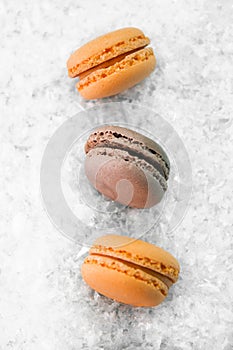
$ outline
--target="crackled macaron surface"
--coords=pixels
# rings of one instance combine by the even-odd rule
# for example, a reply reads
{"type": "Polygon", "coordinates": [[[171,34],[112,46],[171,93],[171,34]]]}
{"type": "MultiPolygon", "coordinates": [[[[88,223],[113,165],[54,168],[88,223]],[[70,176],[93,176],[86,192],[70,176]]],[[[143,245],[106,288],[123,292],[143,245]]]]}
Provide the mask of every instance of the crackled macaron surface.
{"type": "Polygon", "coordinates": [[[73,78],[79,76],[79,81],[77,84],[77,89],[84,98],[89,99],[94,99],[101,98],[117,94],[133,86],[145,78],[154,70],[156,63],[155,57],[152,48],[146,47],[151,41],[146,37],[142,31],[136,28],[123,28],[99,37],[89,42],[71,54],[67,62],[68,75],[73,78]]]}
{"type": "Polygon", "coordinates": [[[116,301],[134,306],[155,306],[159,304],[166,298],[170,286],[177,281],[180,269],[178,261],[169,253],[163,249],[149,243],[124,236],[112,235],[107,235],[97,239],[89,251],[89,255],[84,261],[82,268],[82,277],[89,286],[99,293],[116,301]]]}
{"type": "Polygon", "coordinates": [[[149,138],[141,134],[127,128],[116,126],[102,126],[95,130],[89,137],[85,145],[86,158],[85,161],[85,173],[90,182],[100,193],[109,198],[124,205],[137,208],[148,208],[153,206],[161,201],[167,188],[167,183],[170,167],[169,159],[161,146],[149,138]]]}

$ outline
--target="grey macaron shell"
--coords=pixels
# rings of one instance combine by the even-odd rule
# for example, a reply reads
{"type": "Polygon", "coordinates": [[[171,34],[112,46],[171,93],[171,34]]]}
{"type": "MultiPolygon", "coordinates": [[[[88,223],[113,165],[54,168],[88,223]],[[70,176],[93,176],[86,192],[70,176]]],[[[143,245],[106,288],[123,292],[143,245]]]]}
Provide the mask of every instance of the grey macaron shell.
{"type": "Polygon", "coordinates": [[[98,191],[107,197],[124,205],[139,208],[149,208],[161,201],[162,198],[166,189],[166,182],[159,172],[146,162],[136,157],[131,156],[126,152],[121,150],[101,147],[97,147],[88,152],[85,162],[85,171],[89,180],[98,191]]]}

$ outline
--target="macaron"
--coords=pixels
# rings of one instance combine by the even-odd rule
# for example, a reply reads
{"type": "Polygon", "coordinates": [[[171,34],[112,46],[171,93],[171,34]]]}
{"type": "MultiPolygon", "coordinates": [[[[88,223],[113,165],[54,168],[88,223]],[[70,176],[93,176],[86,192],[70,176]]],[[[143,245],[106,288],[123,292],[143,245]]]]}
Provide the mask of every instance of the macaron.
{"type": "Polygon", "coordinates": [[[97,239],[89,251],[89,256],[87,256],[82,265],[81,271],[84,281],[93,289],[99,293],[116,301],[134,306],[139,306],[150,307],[158,305],[166,298],[169,288],[177,281],[180,269],[179,263],[171,254],[159,247],[141,240],[137,240],[125,236],[111,235],[107,235],[97,239]]]}
{"type": "Polygon", "coordinates": [[[114,95],[119,93],[133,86],[138,83],[150,74],[155,69],[156,61],[153,51],[151,47],[146,47],[151,41],[147,38],[141,30],[136,28],[131,27],[117,30],[99,37],[87,43],[71,54],[67,62],[68,75],[72,78],[79,77],[79,81],[76,86],[80,94],[86,99],[96,99],[114,95]]]}
{"type": "Polygon", "coordinates": [[[86,158],[85,159],[85,173],[91,184],[102,194],[108,198],[127,206],[137,208],[149,208],[160,202],[164,195],[167,189],[167,181],[169,176],[170,166],[169,160],[165,152],[159,144],[147,137],[137,132],[124,127],[116,126],[107,126],[106,125],[98,128],[91,133],[85,145],[86,158]]]}

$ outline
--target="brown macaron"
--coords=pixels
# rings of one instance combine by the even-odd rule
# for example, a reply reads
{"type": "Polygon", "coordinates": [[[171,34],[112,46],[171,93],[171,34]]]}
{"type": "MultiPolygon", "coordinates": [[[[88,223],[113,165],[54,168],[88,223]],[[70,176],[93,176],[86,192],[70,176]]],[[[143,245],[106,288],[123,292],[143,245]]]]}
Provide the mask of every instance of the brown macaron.
{"type": "Polygon", "coordinates": [[[73,78],[78,76],[80,80],[77,84],[77,89],[84,98],[91,99],[103,98],[117,94],[133,86],[145,78],[154,70],[156,63],[155,57],[152,48],[146,47],[150,42],[149,38],[145,37],[142,31],[136,28],[123,28],[99,37],[89,42],[71,54],[67,62],[68,75],[73,78]]]}
{"type": "Polygon", "coordinates": [[[115,126],[102,126],[95,130],[89,137],[85,145],[86,158],[85,161],[85,172],[87,177],[93,186],[101,193],[105,196],[124,205],[137,208],[148,208],[153,206],[160,202],[167,188],[167,180],[169,175],[170,167],[169,159],[163,149],[157,143],[145,136],[132,130],[123,127],[115,126]]]}
{"type": "Polygon", "coordinates": [[[149,307],[158,305],[166,298],[170,286],[177,281],[180,269],[178,261],[169,253],[163,249],[149,243],[124,236],[112,235],[109,235],[98,238],[89,251],[89,255],[84,261],[82,268],[82,277],[89,286],[99,293],[116,301],[134,306],[145,306],[149,307]]]}

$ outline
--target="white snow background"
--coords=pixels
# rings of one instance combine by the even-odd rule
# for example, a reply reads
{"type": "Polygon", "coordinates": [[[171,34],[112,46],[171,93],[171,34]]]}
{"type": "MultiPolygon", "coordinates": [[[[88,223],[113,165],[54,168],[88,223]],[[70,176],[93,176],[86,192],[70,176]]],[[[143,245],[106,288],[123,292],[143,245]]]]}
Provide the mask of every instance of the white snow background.
{"type": "Polygon", "coordinates": [[[142,1],[137,0],[61,1],[0,0],[0,141],[0,172],[1,176],[0,221],[0,349],[35,350],[121,349],[164,350],[232,350],[233,346],[233,223],[232,207],[233,185],[233,127],[232,123],[233,105],[233,6],[232,0],[142,1]],[[80,247],[61,235],[48,219],[42,204],[39,185],[41,159],[48,140],[62,123],[81,110],[103,102],[99,101],[86,102],[76,93],[74,81],[67,77],[66,62],[71,52],[91,38],[124,26],[135,26],[141,28],[150,39],[158,61],[156,71],[142,83],[122,94],[106,101],[135,101],[152,108],[165,117],[181,137],[188,151],[193,170],[193,191],[188,211],[182,223],[170,235],[165,235],[161,227],[157,227],[157,243],[175,255],[181,264],[181,274],[178,283],[172,287],[166,301],[158,307],[149,309],[133,308],[116,303],[93,292],[81,279],[80,268],[83,258],[80,247]]]}

